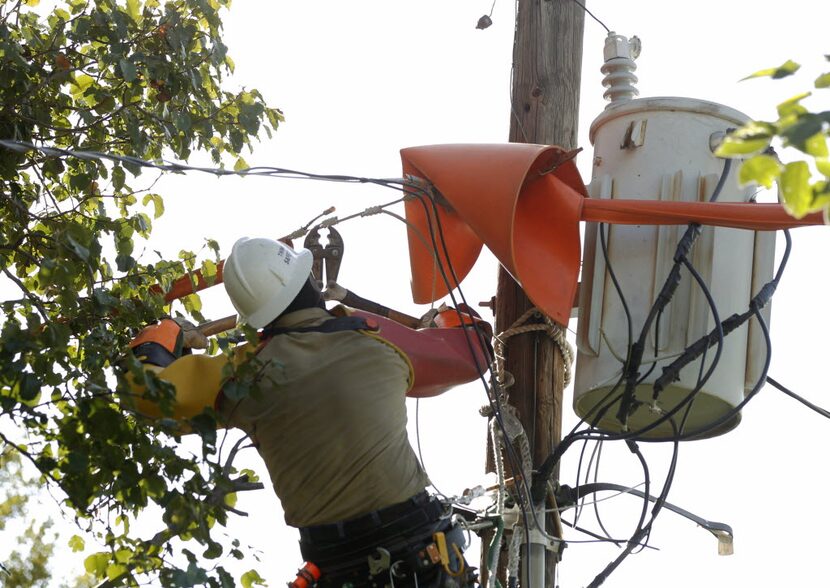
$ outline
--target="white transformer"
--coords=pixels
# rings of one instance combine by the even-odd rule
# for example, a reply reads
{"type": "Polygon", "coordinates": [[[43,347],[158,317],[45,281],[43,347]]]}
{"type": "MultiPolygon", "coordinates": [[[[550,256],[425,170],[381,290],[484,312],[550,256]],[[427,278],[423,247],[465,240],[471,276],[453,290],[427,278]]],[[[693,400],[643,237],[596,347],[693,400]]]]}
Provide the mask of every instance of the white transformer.
{"type": "MultiPolygon", "coordinates": [[[[606,45],[606,96],[613,101],[591,125],[590,138],[594,148],[593,171],[589,191],[592,198],[710,201],[726,162],[713,155],[713,149],[726,132],[749,120],[744,114],[719,104],[689,98],[635,98],[632,45],[623,37],[611,35],[606,45]]],[[[636,340],[674,262],[675,248],[686,227],[605,225],[606,254],[601,245],[598,225],[590,222],[586,228],[580,294],[574,408],[578,415],[605,430],[620,431],[625,427],[616,417],[625,382],[620,382],[629,344],[636,340]],[[617,277],[622,297],[614,285],[610,271],[617,277]]],[[[690,395],[716,356],[716,346],[680,371],[679,378],[653,399],[653,383],[686,348],[716,326],[705,291],[684,267],[680,284],[668,306],[653,325],[647,338],[635,393],[638,407],[628,419],[626,430],[636,431],[654,422],[690,395]]],[[[746,313],[751,298],[773,275],[775,233],[722,228],[704,227],[688,258],[701,276],[711,296],[721,321],[734,313],[746,313]]],[[[722,423],[699,437],[713,436],[730,430],[740,422],[739,412],[724,420],[760,378],[767,351],[762,331],[754,319],[725,337],[717,367],[696,395],[685,421],[684,432],[695,432],[723,419],[722,423]]],[[[753,198],[754,187],[738,188],[738,161],[733,162],[717,201],[742,202],[753,198]]],[[[672,437],[673,429],[666,421],[644,435],[653,438],[672,437]]],[[[678,427],[686,412],[685,407],[673,417],[678,427]]],[[[763,312],[769,320],[769,305],[763,312]]]]}

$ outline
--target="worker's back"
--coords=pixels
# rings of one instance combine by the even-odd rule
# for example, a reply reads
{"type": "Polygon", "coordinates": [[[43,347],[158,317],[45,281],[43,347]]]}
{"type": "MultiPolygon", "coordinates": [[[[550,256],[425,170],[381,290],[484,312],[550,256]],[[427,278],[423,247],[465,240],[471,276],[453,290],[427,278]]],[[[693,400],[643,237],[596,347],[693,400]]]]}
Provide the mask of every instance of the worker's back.
{"type": "MultiPolygon", "coordinates": [[[[348,330],[331,333],[313,332],[284,333],[273,337],[257,356],[264,364],[257,397],[248,397],[237,403],[226,399],[221,403],[221,410],[230,423],[245,430],[257,443],[283,507],[287,524],[299,527],[337,522],[404,501],[421,491],[429,483],[407,439],[405,395],[410,375],[409,365],[393,347],[367,334],[348,330]]],[[[284,329],[313,327],[331,319],[331,315],[321,308],[307,308],[281,316],[274,326],[284,329]]]]}

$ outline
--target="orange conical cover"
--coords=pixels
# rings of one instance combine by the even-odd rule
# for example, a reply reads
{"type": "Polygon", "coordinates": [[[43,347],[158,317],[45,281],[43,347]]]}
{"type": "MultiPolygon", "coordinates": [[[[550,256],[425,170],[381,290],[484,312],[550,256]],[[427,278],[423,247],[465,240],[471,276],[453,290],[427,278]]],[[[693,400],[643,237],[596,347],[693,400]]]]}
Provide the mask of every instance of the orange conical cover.
{"type": "Polygon", "coordinates": [[[401,151],[404,173],[430,184],[440,193],[432,198],[417,198],[406,203],[406,216],[411,225],[408,235],[414,301],[420,303],[431,302],[447,294],[448,290],[437,267],[439,259],[449,279],[462,280],[472,267],[484,242],[523,289],[535,305],[560,324],[567,324],[575,293],[580,262],[579,222],[583,198],[588,195],[570,154],[558,146],[515,144],[441,145],[408,148],[401,151]],[[437,246],[433,248],[431,230],[437,246]]]}

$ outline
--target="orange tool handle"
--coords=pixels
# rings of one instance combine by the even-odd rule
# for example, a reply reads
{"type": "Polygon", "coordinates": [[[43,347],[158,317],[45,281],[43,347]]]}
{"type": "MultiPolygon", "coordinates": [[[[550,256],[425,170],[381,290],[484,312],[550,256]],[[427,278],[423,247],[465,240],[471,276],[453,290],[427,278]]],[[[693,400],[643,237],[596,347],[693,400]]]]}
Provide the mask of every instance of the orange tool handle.
{"type": "Polygon", "coordinates": [[[203,276],[199,269],[174,281],[169,290],[165,293],[159,285],[155,285],[150,288],[151,292],[164,296],[165,302],[169,303],[186,296],[213,286],[222,283],[223,279],[223,271],[224,259],[217,264],[217,273],[213,280],[209,283],[203,276]]]}
{"type": "Polygon", "coordinates": [[[346,306],[372,313],[392,320],[409,328],[416,329],[421,326],[421,322],[418,318],[402,313],[390,308],[359,296],[346,289],[346,293],[340,301],[346,306]]]}
{"type": "Polygon", "coordinates": [[[305,562],[303,567],[298,570],[296,578],[288,584],[288,588],[311,588],[314,584],[321,576],[321,571],[316,565],[310,562],[305,562]]]}

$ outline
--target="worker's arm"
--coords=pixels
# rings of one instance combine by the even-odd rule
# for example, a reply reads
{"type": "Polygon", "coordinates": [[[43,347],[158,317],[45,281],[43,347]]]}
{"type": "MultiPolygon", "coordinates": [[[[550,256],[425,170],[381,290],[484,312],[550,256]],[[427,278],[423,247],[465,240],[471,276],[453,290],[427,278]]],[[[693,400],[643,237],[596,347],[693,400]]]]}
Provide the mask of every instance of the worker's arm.
{"type": "MultiPolygon", "coordinates": [[[[172,418],[185,419],[198,415],[207,407],[214,407],[230,370],[225,369],[231,361],[224,355],[214,356],[189,354],[189,348],[205,348],[208,340],[189,324],[181,324],[171,319],[164,319],[157,324],[146,327],[129,345],[132,352],[142,363],[147,371],[152,371],[161,379],[175,386],[175,397],[172,418]]],[[[129,378],[136,411],[150,417],[163,416],[157,403],[145,397],[145,388],[129,378]]],[[[237,350],[235,361],[245,359],[248,346],[240,346],[237,350]]]]}
{"type": "Polygon", "coordinates": [[[353,311],[354,315],[370,318],[379,324],[380,328],[376,336],[395,347],[410,363],[412,375],[407,396],[419,398],[435,396],[444,392],[455,386],[474,381],[486,372],[491,361],[490,341],[491,333],[489,325],[468,311],[460,315],[455,309],[448,309],[439,314],[435,321],[438,327],[414,330],[388,319],[362,311],[353,311]]]}

